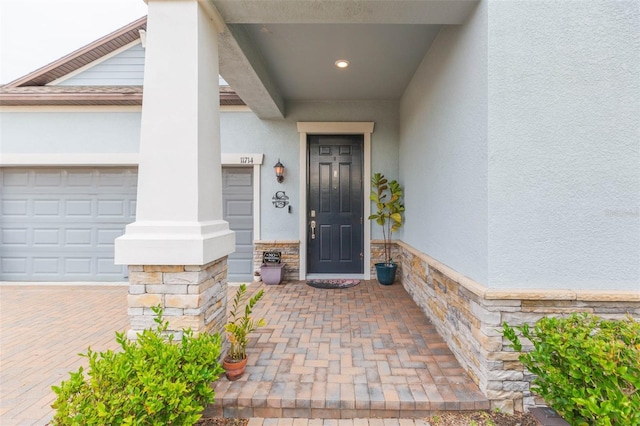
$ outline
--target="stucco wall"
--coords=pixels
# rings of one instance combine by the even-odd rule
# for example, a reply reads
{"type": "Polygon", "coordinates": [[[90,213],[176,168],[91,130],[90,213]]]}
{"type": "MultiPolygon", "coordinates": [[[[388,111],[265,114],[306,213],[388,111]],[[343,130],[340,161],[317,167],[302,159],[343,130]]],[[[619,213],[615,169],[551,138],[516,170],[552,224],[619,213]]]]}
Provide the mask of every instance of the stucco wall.
{"type": "Polygon", "coordinates": [[[595,289],[640,289],[640,42],[640,3],[633,1],[603,1],[564,2],[552,1],[518,2],[489,1],[489,128],[489,282],[492,287],[529,287],[595,289]]]}
{"type": "MultiPolygon", "coordinates": [[[[221,115],[221,136],[223,153],[265,153],[264,164],[261,170],[261,240],[296,240],[300,238],[298,230],[299,213],[299,185],[306,183],[299,180],[300,169],[299,162],[300,139],[296,124],[299,121],[375,121],[375,127],[372,136],[372,171],[380,171],[392,178],[398,178],[398,101],[363,101],[359,102],[290,102],[287,106],[288,115],[284,121],[268,120],[261,120],[249,112],[226,112],[221,115]],[[287,209],[276,209],[272,204],[272,198],[276,191],[285,191],[293,208],[290,214],[287,209]],[[285,179],[281,185],[276,182],[273,166],[279,158],[285,167],[285,179]]],[[[373,227],[372,238],[380,238],[377,227],[373,227]]]]}
{"type": "Polygon", "coordinates": [[[140,122],[140,112],[71,112],[61,111],[59,112],[0,112],[0,151],[4,154],[100,153],[137,153],[139,148],[140,122]]]}
{"type": "Polygon", "coordinates": [[[481,3],[464,26],[443,27],[403,95],[400,112],[400,182],[405,186],[406,222],[403,240],[419,250],[481,283],[487,283],[487,20],[487,3],[481,3]]]}
{"type": "MultiPolygon", "coordinates": [[[[398,101],[364,101],[360,102],[298,102],[289,104],[287,120],[260,120],[251,112],[221,112],[221,141],[223,153],[264,153],[264,163],[261,169],[261,240],[299,240],[298,230],[299,176],[299,136],[296,123],[300,121],[375,121],[375,127],[372,136],[372,170],[383,172],[393,179],[398,177],[398,101]],[[290,198],[292,213],[285,209],[276,209],[272,204],[272,198],[276,191],[285,191],[290,198]],[[281,185],[276,182],[273,166],[279,158],[286,168],[284,181],[281,185]]],[[[139,148],[140,112],[95,112],[91,113],[69,112],[1,112],[0,117],[2,143],[0,149],[2,153],[46,154],[51,153],[137,153],[139,148]]],[[[371,238],[381,238],[375,226],[371,238]]]]}

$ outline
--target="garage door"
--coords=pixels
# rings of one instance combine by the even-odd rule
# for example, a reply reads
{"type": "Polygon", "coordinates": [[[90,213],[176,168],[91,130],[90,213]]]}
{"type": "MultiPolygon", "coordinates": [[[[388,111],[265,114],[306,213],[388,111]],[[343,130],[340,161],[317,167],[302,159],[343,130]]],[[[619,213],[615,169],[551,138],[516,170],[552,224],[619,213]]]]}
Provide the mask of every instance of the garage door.
{"type": "Polygon", "coordinates": [[[114,239],[123,234],[125,225],[134,221],[137,178],[136,169],[130,168],[5,168],[0,171],[1,206],[0,259],[0,280],[9,281],[126,281],[126,267],[113,264],[114,248],[114,239]]]}
{"type": "Polygon", "coordinates": [[[222,171],[223,183],[223,210],[224,220],[228,221],[230,228],[236,232],[236,251],[228,256],[228,282],[251,282],[253,274],[253,169],[240,167],[223,167],[222,171]]]}

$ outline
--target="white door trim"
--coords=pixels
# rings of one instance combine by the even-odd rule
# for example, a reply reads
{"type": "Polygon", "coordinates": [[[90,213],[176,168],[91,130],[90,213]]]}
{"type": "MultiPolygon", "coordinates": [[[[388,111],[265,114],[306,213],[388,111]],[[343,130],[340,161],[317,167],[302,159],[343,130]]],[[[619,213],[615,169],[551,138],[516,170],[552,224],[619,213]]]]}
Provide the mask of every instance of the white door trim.
{"type": "Polygon", "coordinates": [[[260,153],[247,154],[227,153],[223,153],[221,156],[221,166],[230,166],[253,167],[253,241],[260,240],[261,213],[260,208],[261,204],[260,193],[260,186],[261,182],[260,178],[261,166],[263,164],[264,154],[260,153]]]}
{"type": "MultiPolygon", "coordinates": [[[[306,261],[307,245],[306,241],[307,229],[306,205],[307,187],[307,136],[315,134],[362,134],[364,141],[363,172],[363,188],[364,218],[368,218],[370,214],[369,194],[371,190],[370,178],[371,174],[371,135],[374,129],[374,122],[298,122],[297,126],[300,138],[299,162],[300,166],[299,207],[301,213],[299,216],[300,256],[299,279],[304,281],[307,277],[306,270],[306,261]]],[[[370,253],[371,227],[367,222],[363,232],[364,248],[364,271],[362,279],[371,279],[370,267],[371,251],[370,253]]]]}

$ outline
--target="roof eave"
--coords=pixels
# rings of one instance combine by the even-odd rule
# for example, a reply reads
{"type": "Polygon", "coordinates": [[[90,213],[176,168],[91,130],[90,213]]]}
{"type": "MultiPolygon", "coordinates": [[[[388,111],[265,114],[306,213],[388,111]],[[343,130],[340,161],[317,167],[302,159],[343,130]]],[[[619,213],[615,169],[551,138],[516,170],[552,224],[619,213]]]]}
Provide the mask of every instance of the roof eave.
{"type": "Polygon", "coordinates": [[[147,17],[145,16],[77,50],[53,62],[7,84],[3,87],[40,86],[45,85],[55,80],[61,76],[69,73],[96,59],[94,57],[83,60],[83,56],[91,56],[97,48],[103,47],[108,51],[113,51],[131,41],[125,41],[133,37],[138,37],[138,30],[146,28],[147,17]]]}
{"type": "MultiPolygon", "coordinates": [[[[11,93],[4,93],[0,95],[0,106],[25,106],[48,105],[142,105],[142,93],[106,94],[64,93],[57,94],[11,93]]],[[[239,96],[233,93],[220,93],[220,105],[246,105],[239,96]]]]}

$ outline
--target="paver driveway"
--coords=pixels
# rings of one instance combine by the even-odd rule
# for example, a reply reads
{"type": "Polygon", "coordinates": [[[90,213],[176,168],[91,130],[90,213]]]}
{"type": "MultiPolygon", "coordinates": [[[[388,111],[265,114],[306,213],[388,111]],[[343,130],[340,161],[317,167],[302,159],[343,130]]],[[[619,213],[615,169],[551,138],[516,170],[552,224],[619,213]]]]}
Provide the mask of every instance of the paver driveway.
{"type": "Polygon", "coordinates": [[[85,351],[89,345],[96,351],[118,348],[114,332],[125,330],[128,326],[126,286],[66,286],[0,285],[0,425],[44,425],[51,419],[53,412],[51,408],[55,395],[51,389],[52,385],[58,384],[69,377],[68,373],[88,363],[77,354],[85,351]]]}

